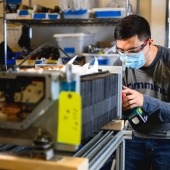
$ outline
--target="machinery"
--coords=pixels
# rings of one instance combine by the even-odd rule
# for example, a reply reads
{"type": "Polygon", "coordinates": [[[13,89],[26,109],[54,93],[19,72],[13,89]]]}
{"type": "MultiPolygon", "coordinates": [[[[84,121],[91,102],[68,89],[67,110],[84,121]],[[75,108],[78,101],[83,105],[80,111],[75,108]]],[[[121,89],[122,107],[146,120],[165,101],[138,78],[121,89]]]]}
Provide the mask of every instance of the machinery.
{"type": "Polygon", "coordinates": [[[121,67],[105,66],[100,66],[98,73],[80,76],[72,73],[70,64],[68,66],[65,74],[59,70],[57,71],[39,71],[35,72],[21,71],[1,71],[0,74],[0,143],[32,147],[32,151],[34,154],[41,153],[45,159],[50,159],[53,155],[54,151],[58,151],[60,150],[70,152],[75,152],[79,147],[79,146],[62,143],[57,142],[58,124],[58,102],[60,91],[74,91],[81,94],[82,100],[82,127],[81,138],[82,140],[97,131],[103,126],[118,116],[121,118],[121,89],[122,79],[121,74],[122,72],[121,67]]]}
{"type": "MultiPolygon", "coordinates": [[[[79,76],[71,73],[71,72],[64,74],[60,71],[26,72],[28,71],[9,72],[11,71],[0,72],[0,108],[1,106],[0,115],[0,137],[1,143],[10,143],[17,145],[22,145],[31,146],[36,140],[37,135],[45,133],[48,141],[56,139],[57,129],[57,104],[60,91],[62,91],[62,82],[67,82],[68,76],[72,77],[70,81],[75,82],[75,86],[74,88],[76,92],[81,93],[82,97],[83,121],[83,129],[82,138],[84,138],[96,131],[102,126],[110,121],[115,117],[120,116],[120,111],[118,105],[120,105],[120,98],[119,98],[121,81],[121,75],[109,72],[106,67],[102,72],[97,74],[79,77],[79,76]],[[97,121],[102,114],[104,117],[106,112],[111,112],[111,108],[116,110],[107,114],[107,116],[103,122],[97,121]],[[111,88],[110,82],[114,84],[113,91],[111,88]]],[[[115,67],[107,67],[111,70],[115,67]]]]}

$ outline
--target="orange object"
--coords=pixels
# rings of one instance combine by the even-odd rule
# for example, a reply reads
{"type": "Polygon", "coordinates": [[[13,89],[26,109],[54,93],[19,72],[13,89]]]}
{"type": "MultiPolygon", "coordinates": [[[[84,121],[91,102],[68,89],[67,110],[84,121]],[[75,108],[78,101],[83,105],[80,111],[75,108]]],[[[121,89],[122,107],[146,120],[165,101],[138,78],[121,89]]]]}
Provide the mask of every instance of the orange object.
{"type": "Polygon", "coordinates": [[[126,94],[122,92],[122,101],[126,95],[126,94]]]}

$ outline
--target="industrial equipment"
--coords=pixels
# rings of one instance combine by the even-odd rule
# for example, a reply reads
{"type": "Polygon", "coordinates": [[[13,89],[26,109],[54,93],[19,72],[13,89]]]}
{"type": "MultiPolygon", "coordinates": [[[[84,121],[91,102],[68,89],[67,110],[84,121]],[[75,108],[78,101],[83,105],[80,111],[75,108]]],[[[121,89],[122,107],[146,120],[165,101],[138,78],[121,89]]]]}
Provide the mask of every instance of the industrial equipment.
{"type": "MultiPolygon", "coordinates": [[[[0,144],[0,152],[14,156],[14,157],[4,157],[0,155],[0,162],[6,161],[18,167],[18,162],[21,161],[23,166],[28,166],[27,160],[30,161],[30,165],[35,168],[34,159],[30,159],[28,155],[41,157],[47,160],[47,165],[45,162],[41,162],[42,166],[56,167],[60,167],[62,162],[67,160],[67,163],[62,164],[62,167],[71,166],[68,160],[77,161],[74,168],[76,169],[81,165],[85,167],[84,169],[94,170],[101,168],[112,154],[116,151],[116,170],[124,170],[124,152],[125,148],[124,139],[132,139],[132,131],[120,130],[122,131],[117,131],[102,129],[102,127],[117,118],[121,119],[122,105],[121,107],[122,99],[122,67],[116,66],[99,66],[99,72],[87,75],[80,76],[77,74],[73,74],[69,64],[65,73],[59,70],[54,70],[23,71],[19,70],[15,71],[0,71],[0,144]],[[73,145],[65,143],[61,143],[57,141],[58,127],[59,105],[60,95],[62,91],[75,92],[81,95],[82,100],[81,139],[84,142],[87,138],[95,136],[84,145],[73,145]],[[27,159],[16,159],[14,161],[15,155],[23,156],[27,159]],[[72,157],[64,157],[69,154],[72,157]]],[[[8,167],[10,170],[10,167],[2,164],[1,168],[8,167]]],[[[70,128],[69,126],[65,126],[64,129],[70,128]]],[[[68,105],[66,101],[65,106],[68,105]]]]}
{"type": "Polygon", "coordinates": [[[60,91],[74,91],[81,94],[82,100],[82,128],[81,139],[84,139],[118,116],[121,116],[121,67],[106,66],[104,67],[98,67],[101,71],[97,73],[81,76],[72,73],[70,68],[67,69],[66,73],[61,72],[60,70],[56,71],[26,72],[28,71],[1,71],[0,76],[0,143],[34,147],[34,151],[44,153],[46,159],[49,159],[53,154],[53,150],[62,150],[74,152],[78,149],[79,146],[61,143],[57,142],[58,114],[58,102],[60,91]]]}

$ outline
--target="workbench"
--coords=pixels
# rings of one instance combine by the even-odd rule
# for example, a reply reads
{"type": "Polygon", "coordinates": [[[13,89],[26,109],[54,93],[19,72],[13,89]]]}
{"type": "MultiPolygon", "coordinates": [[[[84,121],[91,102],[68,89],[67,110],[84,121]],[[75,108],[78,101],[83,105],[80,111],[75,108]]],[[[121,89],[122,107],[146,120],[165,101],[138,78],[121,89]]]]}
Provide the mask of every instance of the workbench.
{"type": "Polygon", "coordinates": [[[81,149],[73,155],[71,156],[65,156],[55,155],[52,159],[48,160],[49,161],[34,157],[33,158],[26,156],[23,154],[13,154],[12,155],[10,151],[3,151],[0,155],[0,169],[17,170],[48,170],[46,169],[55,170],[57,169],[62,170],[97,170],[101,168],[112,154],[116,151],[116,170],[124,170],[125,154],[125,139],[131,139],[132,137],[132,131],[122,130],[117,132],[109,130],[110,131],[104,131],[102,130],[91,140],[81,149]]]}

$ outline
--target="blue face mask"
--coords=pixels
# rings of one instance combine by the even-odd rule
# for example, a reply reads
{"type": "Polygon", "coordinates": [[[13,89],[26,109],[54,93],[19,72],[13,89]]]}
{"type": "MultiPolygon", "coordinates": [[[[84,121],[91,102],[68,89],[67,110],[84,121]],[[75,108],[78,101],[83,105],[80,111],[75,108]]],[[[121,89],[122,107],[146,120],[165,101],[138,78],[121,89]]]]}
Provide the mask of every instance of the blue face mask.
{"type": "Polygon", "coordinates": [[[145,59],[144,54],[144,52],[138,52],[140,53],[125,55],[127,54],[120,54],[120,59],[121,61],[125,61],[125,65],[127,68],[134,69],[138,69],[140,68],[146,63],[147,59],[145,59]]]}

